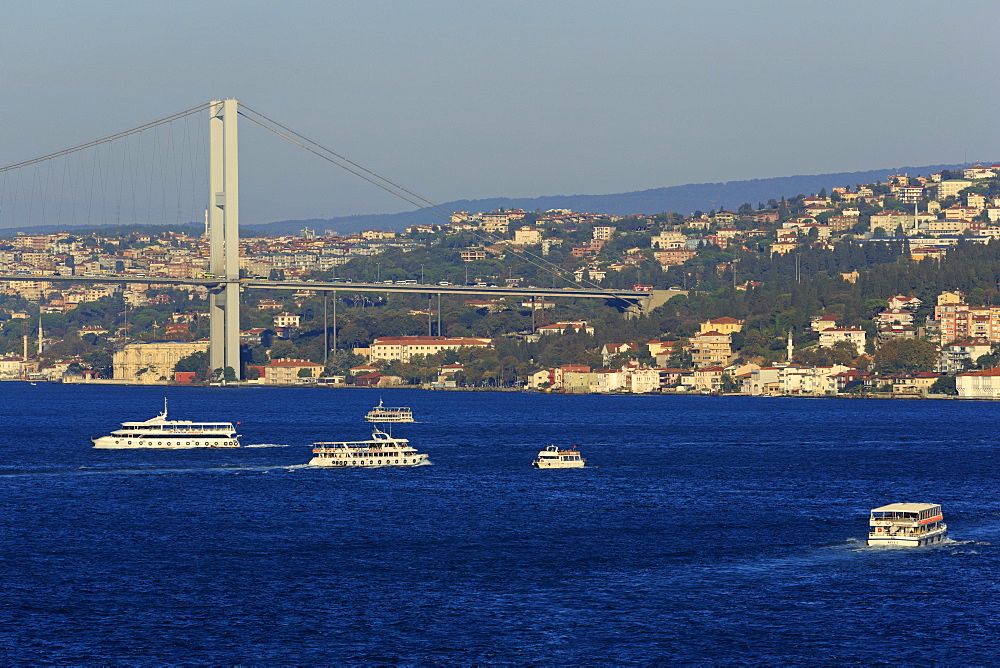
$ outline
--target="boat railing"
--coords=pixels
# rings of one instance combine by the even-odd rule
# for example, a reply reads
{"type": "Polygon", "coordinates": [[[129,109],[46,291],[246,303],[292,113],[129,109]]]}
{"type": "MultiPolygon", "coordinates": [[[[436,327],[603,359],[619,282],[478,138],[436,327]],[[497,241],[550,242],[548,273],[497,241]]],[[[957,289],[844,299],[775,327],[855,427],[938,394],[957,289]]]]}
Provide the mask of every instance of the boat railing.
{"type": "Polygon", "coordinates": [[[886,518],[871,518],[870,520],[871,524],[878,526],[917,526],[921,523],[919,519],[911,518],[886,518]]]}

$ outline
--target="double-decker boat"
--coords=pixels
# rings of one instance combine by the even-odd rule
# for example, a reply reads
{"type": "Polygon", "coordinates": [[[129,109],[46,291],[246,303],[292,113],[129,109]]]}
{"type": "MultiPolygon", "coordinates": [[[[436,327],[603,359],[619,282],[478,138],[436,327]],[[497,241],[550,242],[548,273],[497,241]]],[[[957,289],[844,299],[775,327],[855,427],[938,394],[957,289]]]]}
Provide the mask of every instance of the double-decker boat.
{"type": "Polygon", "coordinates": [[[922,546],[940,543],[947,539],[947,526],[943,521],[941,505],[925,503],[894,503],[871,510],[869,534],[867,542],[868,546],[922,546]]]}
{"type": "Polygon", "coordinates": [[[232,423],[206,423],[181,420],[168,420],[167,402],[164,398],[164,411],[152,419],[140,422],[124,422],[120,429],[113,431],[110,435],[92,439],[95,448],[116,449],[141,448],[180,449],[199,448],[230,448],[239,447],[238,435],[232,423]]]}
{"type": "Polygon", "coordinates": [[[574,449],[564,450],[560,450],[556,445],[551,445],[539,452],[537,458],[532,462],[532,466],[540,469],[547,468],[584,468],[586,460],[581,456],[580,452],[574,449]]]}
{"type": "Polygon", "coordinates": [[[312,466],[337,467],[383,467],[388,466],[409,467],[431,464],[427,454],[417,452],[407,439],[394,437],[390,434],[374,428],[371,440],[348,442],[314,442],[313,457],[308,464],[312,466]]]}
{"type": "Polygon", "coordinates": [[[381,398],[379,404],[366,414],[366,421],[374,423],[399,423],[414,422],[413,414],[409,407],[384,407],[381,398]]]}

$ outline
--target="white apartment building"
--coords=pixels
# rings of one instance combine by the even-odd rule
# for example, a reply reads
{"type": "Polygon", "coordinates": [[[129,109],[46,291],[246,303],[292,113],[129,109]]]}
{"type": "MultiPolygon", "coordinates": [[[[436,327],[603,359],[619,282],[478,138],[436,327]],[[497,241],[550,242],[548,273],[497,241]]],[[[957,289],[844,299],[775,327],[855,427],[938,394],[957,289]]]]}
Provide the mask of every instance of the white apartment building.
{"type": "Polygon", "coordinates": [[[418,355],[425,356],[432,355],[445,350],[457,350],[461,348],[489,348],[493,341],[489,338],[426,336],[403,336],[401,337],[380,337],[375,339],[369,348],[356,348],[353,352],[366,356],[370,361],[383,360],[399,360],[406,363],[413,357],[418,355]]]}
{"type": "Polygon", "coordinates": [[[864,352],[866,341],[866,333],[863,329],[854,327],[846,328],[829,328],[820,332],[819,346],[827,347],[831,347],[836,343],[840,341],[846,341],[854,344],[858,352],[864,352]]]}

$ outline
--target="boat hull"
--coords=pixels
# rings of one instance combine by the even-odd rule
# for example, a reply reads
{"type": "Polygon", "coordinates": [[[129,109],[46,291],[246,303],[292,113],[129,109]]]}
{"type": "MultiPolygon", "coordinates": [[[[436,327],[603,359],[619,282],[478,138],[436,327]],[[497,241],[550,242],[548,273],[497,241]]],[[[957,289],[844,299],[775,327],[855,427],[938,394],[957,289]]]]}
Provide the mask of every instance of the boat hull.
{"type": "Polygon", "coordinates": [[[893,537],[879,538],[881,537],[869,537],[867,543],[869,547],[920,547],[941,544],[947,539],[947,529],[931,532],[919,536],[893,537]]]}
{"type": "Polygon", "coordinates": [[[541,469],[562,469],[585,468],[585,460],[581,459],[576,461],[557,461],[553,462],[545,461],[535,461],[531,463],[533,467],[541,469]]]}
{"type": "Polygon", "coordinates": [[[400,460],[380,460],[376,459],[372,461],[349,459],[334,459],[315,457],[310,460],[309,465],[330,468],[375,468],[396,467],[400,468],[422,466],[432,464],[426,455],[420,455],[412,458],[408,457],[400,460]]]}
{"type": "Polygon", "coordinates": [[[238,439],[234,437],[206,438],[190,439],[186,438],[162,439],[126,438],[109,436],[92,439],[95,449],[189,449],[212,448],[236,448],[240,447],[238,439]]]}

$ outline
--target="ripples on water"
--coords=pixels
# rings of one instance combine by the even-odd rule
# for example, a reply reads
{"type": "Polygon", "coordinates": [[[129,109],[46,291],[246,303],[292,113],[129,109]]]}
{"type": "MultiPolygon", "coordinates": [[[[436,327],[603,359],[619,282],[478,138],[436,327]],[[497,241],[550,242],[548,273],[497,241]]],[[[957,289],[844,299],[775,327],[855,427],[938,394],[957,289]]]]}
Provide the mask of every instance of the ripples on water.
{"type": "Polygon", "coordinates": [[[366,439],[371,429],[361,418],[380,396],[368,391],[70,387],[0,383],[0,415],[10,427],[0,444],[2,604],[0,608],[0,654],[4,663],[196,663],[229,664],[432,663],[907,663],[995,664],[999,527],[994,403],[659,397],[573,397],[478,393],[382,392],[386,404],[409,404],[421,422],[393,427],[436,463],[413,469],[327,470],[306,466],[313,440],[366,439]],[[207,451],[95,451],[88,440],[126,420],[154,416],[165,392],[178,419],[239,421],[245,449],[207,451]],[[864,546],[869,508],[902,500],[942,502],[953,542],[929,550],[874,550],[864,546]],[[584,470],[535,471],[529,461],[549,443],[580,446],[589,464],[584,470]]]}

